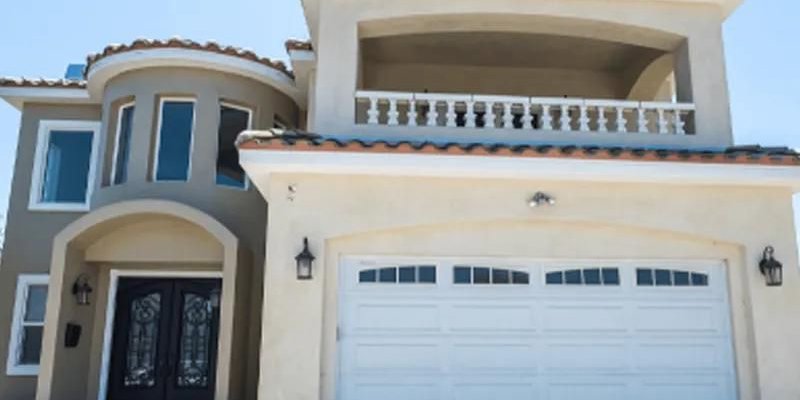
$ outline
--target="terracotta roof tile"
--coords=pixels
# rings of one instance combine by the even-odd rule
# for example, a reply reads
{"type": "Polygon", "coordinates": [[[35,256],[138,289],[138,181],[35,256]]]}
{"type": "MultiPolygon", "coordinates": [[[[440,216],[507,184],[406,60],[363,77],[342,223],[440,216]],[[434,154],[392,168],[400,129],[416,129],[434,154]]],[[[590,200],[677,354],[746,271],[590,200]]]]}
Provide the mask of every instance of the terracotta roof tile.
{"type": "Polygon", "coordinates": [[[800,153],[787,147],[764,147],[755,145],[735,146],[719,150],[655,149],[638,147],[634,148],[614,146],[538,145],[522,145],[467,143],[446,143],[352,139],[345,140],[306,132],[273,130],[261,132],[246,132],[238,137],[237,144],[240,149],[316,151],[333,151],[371,153],[466,155],[508,156],[534,158],[562,158],[604,160],[655,161],[731,164],[746,164],[800,166],[800,153]]]}
{"type": "Polygon", "coordinates": [[[312,51],[313,49],[312,43],[310,41],[306,40],[288,39],[285,43],[285,47],[287,52],[292,50],[301,51],[312,51]]]}
{"type": "Polygon", "coordinates": [[[53,79],[37,78],[22,78],[0,77],[0,87],[38,88],[67,88],[82,89],[86,88],[86,81],[82,80],[53,79]]]}
{"type": "Polygon", "coordinates": [[[175,48],[197,50],[210,52],[232,56],[252,61],[280,71],[293,79],[293,74],[283,62],[257,56],[253,51],[237,47],[225,46],[212,41],[202,43],[186,39],[178,38],[172,38],[164,40],[138,39],[129,44],[117,44],[109,45],[99,53],[93,54],[87,56],[85,74],[89,71],[94,64],[106,57],[131,51],[147,49],[175,48]]]}

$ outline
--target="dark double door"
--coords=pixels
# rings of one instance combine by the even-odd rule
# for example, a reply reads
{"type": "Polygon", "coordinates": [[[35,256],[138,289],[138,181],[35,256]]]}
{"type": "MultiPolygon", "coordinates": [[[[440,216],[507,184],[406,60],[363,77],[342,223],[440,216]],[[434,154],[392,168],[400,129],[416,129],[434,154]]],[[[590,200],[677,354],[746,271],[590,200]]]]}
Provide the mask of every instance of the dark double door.
{"type": "Polygon", "coordinates": [[[135,279],[121,278],[118,285],[109,381],[108,400],[213,400],[214,393],[219,316],[218,305],[220,281],[216,279],[135,279]]]}

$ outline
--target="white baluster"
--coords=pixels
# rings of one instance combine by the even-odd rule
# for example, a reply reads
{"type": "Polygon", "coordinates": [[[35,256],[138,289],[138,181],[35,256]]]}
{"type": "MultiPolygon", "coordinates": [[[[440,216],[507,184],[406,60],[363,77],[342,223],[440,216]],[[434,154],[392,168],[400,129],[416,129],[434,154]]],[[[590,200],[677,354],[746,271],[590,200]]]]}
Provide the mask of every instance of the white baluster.
{"type": "Polygon", "coordinates": [[[550,131],[554,130],[553,122],[554,122],[550,112],[550,108],[551,106],[547,104],[542,104],[542,129],[545,130],[550,130],[550,131]]]}
{"type": "Polygon", "coordinates": [[[657,109],[658,117],[658,130],[659,134],[665,134],[669,133],[668,130],[668,124],[666,119],[665,118],[664,109],[660,108],[657,109]]]}
{"type": "Polygon", "coordinates": [[[503,105],[503,117],[502,115],[503,127],[505,129],[513,129],[514,127],[513,121],[514,117],[512,113],[512,102],[504,102],[503,105]]]}
{"type": "Polygon", "coordinates": [[[627,133],[627,121],[624,115],[625,108],[621,106],[616,106],[616,115],[617,133],[627,133]]]}
{"type": "Polygon", "coordinates": [[[434,100],[427,100],[428,107],[427,122],[427,126],[434,127],[432,126],[437,126],[438,113],[437,106],[437,102],[434,100]]]}
{"type": "Polygon", "coordinates": [[[675,130],[677,135],[684,135],[686,134],[685,127],[685,122],[683,121],[683,117],[681,112],[682,111],[677,109],[675,110],[674,111],[674,120],[675,130]]]}
{"type": "Polygon", "coordinates": [[[408,119],[407,125],[410,126],[417,126],[417,120],[418,114],[416,108],[416,100],[412,98],[409,102],[409,107],[407,115],[408,119]]]}
{"type": "Polygon", "coordinates": [[[584,103],[579,106],[580,107],[579,126],[579,130],[584,132],[588,132],[590,130],[589,127],[589,120],[587,111],[587,107],[584,103]]]}
{"type": "Polygon", "coordinates": [[[641,133],[649,133],[649,131],[647,125],[646,111],[640,106],[637,110],[638,112],[638,132],[641,133]]]}
{"type": "Polygon", "coordinates": [[[368,118],[367,123],[371,125],[377,125],[379,121],[378,120],[379,113],[378,108],[378,97],[369,97],[370,106],[367,112],[368,118]]]}
{"type": "Polygon", "coordinates": [[[470,128],[475,128],[476,126],[475,119],[476,121],[476,116],[474,111],[474,107],[475,103],[473,100],[466,101],[465,126],[465,127],[470,128]]]}
{"type": "Polygon", "coordinates": [[[387,125],[394,126],[398,125],[398,118],[399,114],[397,110],[397,100],[394,98],[389,98],[389,108],[387,114],[387,125]]]}
{"type": "Polygon", "coordinates": [[[528,130],[537,128],[532,126],[533,123],[532,106],[530,103],[523,103],[522,106],[523,111],[522,122],[523,126],[522,129],[527,129],[528,130]]]}
{"type": "Polygon", "coordinates": [[[484,127],[487,128],[495,128],[496,126],[495,121],[496,117],[494,111],[494,103],[488,100],[485,104],[484,127]]]}
{"type": "Polygon", "coordinates": [[[456,118],[455,105],[455,101],[451,100],[446,101],[447,106],[446,117],[446,127],[457,127],[456,118]]]}
{"type": "Polygon", "coordinates": [[[600,105],[597,109],[598,113],[598,117],[597,121],[598,127],[598,132],[599,132],[603,133],[608,132],[607,125],[608,121],[605,115],[605,107],[601,106],[600,105]]]}
{"type": "Polygon", "coordinates": [[[560,130],[563,132],[571,131],[571,118],[569,114],[569,106],[562,104],[560,107],[561,111],[560,124],[560,130]]]}

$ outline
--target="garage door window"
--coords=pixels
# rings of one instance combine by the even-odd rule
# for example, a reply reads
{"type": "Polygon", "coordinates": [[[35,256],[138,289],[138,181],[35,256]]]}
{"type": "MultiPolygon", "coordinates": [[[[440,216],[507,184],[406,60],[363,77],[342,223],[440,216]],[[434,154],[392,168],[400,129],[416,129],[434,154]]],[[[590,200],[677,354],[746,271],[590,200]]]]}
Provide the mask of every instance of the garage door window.
{"type": "Polygon", "coordinates": [[[401,266],[372,269],[363,270],[359,272],[359,283],[378,283],[393,284],[397,283],[406,284],[411,283],[432,284],[436,284],[436,267],[431,265],[420,265],[418,266],[401,266]]]}
{"type": "Polygon", "coordinates": [[[709,281],[708,274],[702,273],[677,270],[659,269],[637,268],[636,272],[637,280],[637,286],[690,286],[703,287],[709,285],[709,281]]]}
{"type": "Polygon", "coordinates": [[[546,273],[545,279],[546,285],[589,285],[620,286],[619,268],[588,268],[586,269],[572,269],[560,271],[554,271],[546,273]]]}
{"type": "Polygon", "coordinates": [[[506,269],[478,266],[455,266],[453,269],[453,284],[506,284],[525,285],[529,284],[529,274],[525,272],[506,269]]]}

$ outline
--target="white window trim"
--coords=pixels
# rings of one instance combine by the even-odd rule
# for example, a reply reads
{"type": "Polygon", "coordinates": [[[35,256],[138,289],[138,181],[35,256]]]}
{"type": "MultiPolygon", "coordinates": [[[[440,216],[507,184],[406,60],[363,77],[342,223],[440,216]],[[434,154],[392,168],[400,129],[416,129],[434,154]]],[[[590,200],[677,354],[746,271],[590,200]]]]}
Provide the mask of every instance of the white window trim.
{"type": "MultiPolygon", "coordinates": [[[[131,101],[120,105],[118,109],[116,126],[115,130],[115,134],[114,147],[111,168],[111,173],[109,181],[109,185],[111,186],[120,185],[115,182],[118,155],[120,148],[119,149],[120,144],[122,123],[122,118],[124,110],[130,107],[134,107],[134,115],[135,113],[135,101],[131,101]]],[[[130,142],[128,145],[130,150],[130,142]]]]}
{"type": "Polygon", "coordinates": [[[24,316],[30,287],[37,285],[48,285],[49,279],[49,275],[45,274],[26,274],[18,276],[15,301],[14,306],[8,350],[6,374],[10,376],[35,376],[39,374],[40,365],[22,365],[18,364],[18,356],[20,354],[23,336],[24,316]]]}
{"type": "Polygon", "coordinates": [[[181,182],[188,182],[191,178],[193,153],[194,149],[195,136],[197,113],[197,99],[193,97],[161,97],[159,101],[154,154],[151,181],[156,182],[174,183],[181,182]],[[189,102],[193,103],[193,109],[192,122],[190,134],[189,155],[187,169],[187,176],[185,181],[167,180],[158,180],[158,163],[160,151],[160,140],[163,117],[164,102],[189,102]]]}
{"type": "MultiPolygon", "coordinates": [[[[219,104],[219,108],[224,107],[222,106],[247,112],[248,114],[247,130],[252,129],[252,121],[254,112],[252,108],[235,104],[230,102],[220,101],[219,104]]],[[[216,165],[215,163],[214,184],[217,186],[233,190],[248,191],[250,187],[250,180],[245,170],[244,172],[245,176],[244,187],[237,187],[217,184],[216,180],[217,178],[216,165]]],[[[219,138],[217,137],[216,155],[215,162],[218,162],[219,150],[219,138]]],[[[217,135],[219,135],[219,122],[218,127],[217,135]]]]}
{"type": "Polygon", "coordinates": [[[78,120],[41,120],[39,124],[33,169],[31,177],[31,184],[29,198],[29,210],[36,211],[56,211],[81,212],[90,210],[91,197],[94,187],[101,125],[100,121],[78,120]],[[93,133],[86,192],[84,203],[41,202],[41,187],[44,182],[44,176],[50,132],[54,130],[63,131],[89,131],[93,133]]]}

